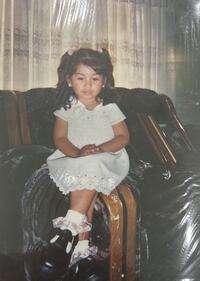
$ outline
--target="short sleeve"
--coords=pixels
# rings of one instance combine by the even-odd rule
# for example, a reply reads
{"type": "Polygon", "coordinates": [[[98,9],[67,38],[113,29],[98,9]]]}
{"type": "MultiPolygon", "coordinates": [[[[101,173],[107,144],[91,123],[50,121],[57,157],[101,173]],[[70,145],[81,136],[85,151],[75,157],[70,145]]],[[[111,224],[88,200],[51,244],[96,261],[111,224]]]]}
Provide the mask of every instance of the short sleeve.
{"type": "Polygon", "coordinates": [[[108,105],[108,112],[107,112],[109,120],[110,120],[111,125],[114,125],[124,120],[125,118],[126,120],[126,117],[115,103],[112,103],[108,105]]]}
{"type": "Polygon", "coordinates": [[[69,117],[69,110],[66,110],[62,107],[61,109],[55,111],[54,114],[55,116],[60,118],[65,121],[68,121],[69,117]]]}

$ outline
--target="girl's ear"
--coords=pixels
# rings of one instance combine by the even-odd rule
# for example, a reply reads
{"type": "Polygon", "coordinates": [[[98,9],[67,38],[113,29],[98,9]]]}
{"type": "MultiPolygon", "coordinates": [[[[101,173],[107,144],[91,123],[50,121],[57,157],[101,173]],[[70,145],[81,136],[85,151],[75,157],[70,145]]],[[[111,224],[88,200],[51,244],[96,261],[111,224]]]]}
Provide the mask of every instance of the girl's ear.
{"type": "Polygon", "coordinates": [[[71,84],[71,80],[67,75],[66,79],[68,86],[71,87],[72,85],[71,84]]]}
{"type": "Polygon", "coordinates": [[[107,80],[106,76],[105,78],[104,76],[103,82],[103,86],[102,87],[104,88],[106,84],[107,80]]]}

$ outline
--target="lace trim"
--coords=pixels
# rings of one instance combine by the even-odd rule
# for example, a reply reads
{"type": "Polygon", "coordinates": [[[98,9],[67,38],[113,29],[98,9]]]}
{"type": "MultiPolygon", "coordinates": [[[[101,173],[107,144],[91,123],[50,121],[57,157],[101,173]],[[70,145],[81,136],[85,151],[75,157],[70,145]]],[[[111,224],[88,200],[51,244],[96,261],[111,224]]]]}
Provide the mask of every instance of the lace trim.
{"type": "Polygon", "coordinates": [[[65,195],[72,191],[79,189],[88,189],[92,190],[94,189],[107,195],[109,195],[112,190],[117,186],[115,179],[111,178],[101,178],[96,176],[90,177],[92,176],[88,177],[87,175],[80,175],[74,176],[70,174],[61,168],[59,168],[54,170],[53,174],[49,173],[50,177],[56,184],[58,186],[60,191],[65,195]]]}
{"type": "Polygon", "coordinates": [[[98,250],[97,246],[91,246],[87,248],[82,251],[80,250],[77,251],[75,250],[72,255],[71,258],[69,267],[70,267],[76,263],[81,259],[86,258],[89,256],[96,256],[98,252],[98,250]]]}
{"type": "Polygon", "coordinates": [[[77,224],[73,222],[69,221],[69,219],[65,217],[58,217],[52,220],[54,229],[55,228],[58,228],[62,230],[70,229],[72,232],[74,236],[80,233],[82,233],[87,232],[91,230],[92,224],[88,223],[87,218],[85,217],[83,217],[83,219],[81,223],[79,224],[77,224]]]}

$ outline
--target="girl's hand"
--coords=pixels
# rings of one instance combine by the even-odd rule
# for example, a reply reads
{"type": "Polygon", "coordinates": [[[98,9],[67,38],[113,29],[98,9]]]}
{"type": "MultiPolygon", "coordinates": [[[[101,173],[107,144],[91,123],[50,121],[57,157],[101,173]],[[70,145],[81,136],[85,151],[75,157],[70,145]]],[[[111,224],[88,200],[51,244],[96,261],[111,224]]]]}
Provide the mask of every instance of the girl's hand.
{"type": "Polygon", "coordinates": [[[96,154],[102,152],[100,148],[94,144],[90,144],[83,146],[80,150],[79,155],[81,156],[85,156],[93,154],[96,154]]]}

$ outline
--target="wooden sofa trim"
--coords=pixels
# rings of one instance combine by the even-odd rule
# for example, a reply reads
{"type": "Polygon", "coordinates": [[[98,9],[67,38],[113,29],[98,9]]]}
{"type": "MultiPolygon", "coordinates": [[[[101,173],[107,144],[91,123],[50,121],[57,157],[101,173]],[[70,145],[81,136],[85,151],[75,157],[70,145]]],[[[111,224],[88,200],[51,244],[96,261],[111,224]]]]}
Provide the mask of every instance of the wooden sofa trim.
{"type": "Polygon", "coordinates": [[[120,281],[124,280],[129,281],[134,281],[135,275],[135,266],[136,244],[136,202],[133,194],[128,184],[121,184],[108,196],[100,194],[100,198],[105,205],[107,209],[109,214],[110,224],[110,250],[109,273],[109,281],[120,281]],[[123,221],[126,220],[126,223],[123,221]]]}
{"type": "Polygon", "coordinates": [[[126,242],[126,245],[124,245],[125,261],[124,277],[126,281],[131,281],[135,280],[135,273],[136,251],[136,229],[137,213],[136,202],[133,194],[128,184],[124,184],[126,185],[120,185],[118,189],[118,192],[120,195],[124,210],[126,210],[126,217],[127,225],[124,229],[124,233],[125,237],[124,238],[126,242]]]}

